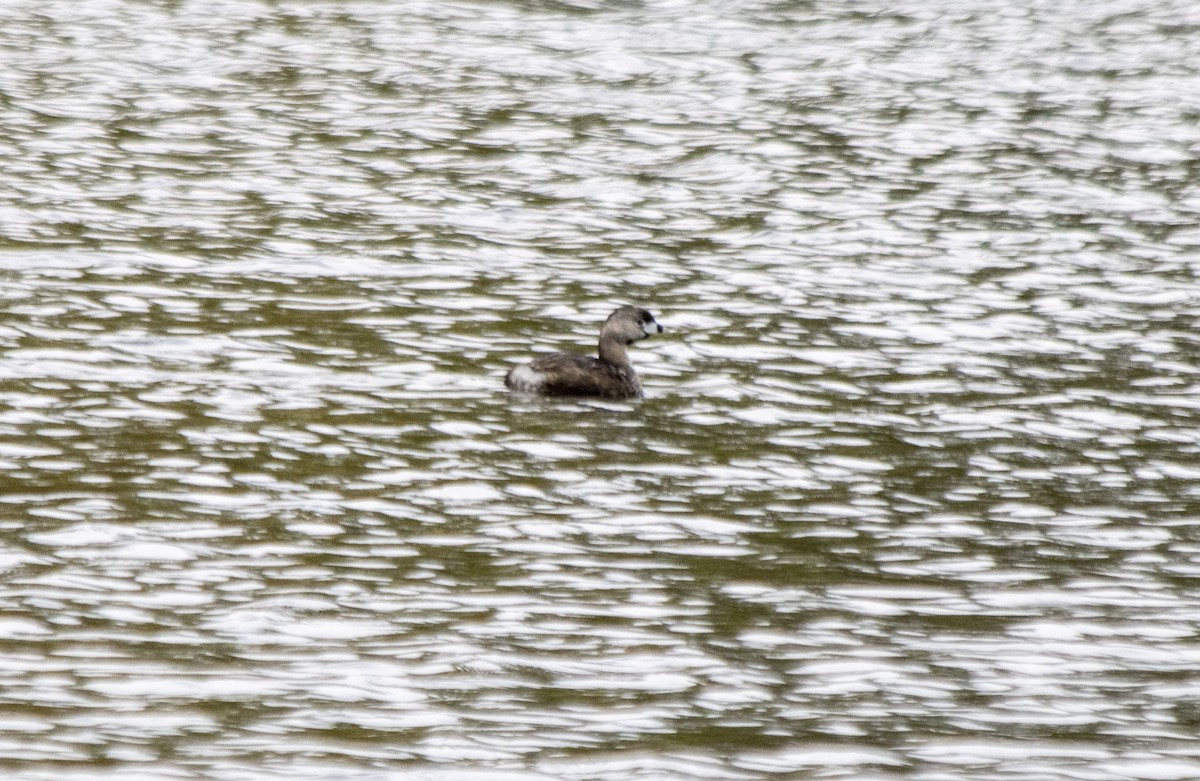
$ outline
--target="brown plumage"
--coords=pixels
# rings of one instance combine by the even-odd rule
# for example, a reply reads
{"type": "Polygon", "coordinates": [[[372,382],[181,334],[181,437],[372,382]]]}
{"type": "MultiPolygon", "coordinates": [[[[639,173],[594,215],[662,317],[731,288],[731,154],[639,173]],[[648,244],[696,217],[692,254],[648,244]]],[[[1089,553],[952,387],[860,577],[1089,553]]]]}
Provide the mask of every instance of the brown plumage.
{"type": "Polygon", "coordinates": [[[560,353],[546,356],[513,368],[506,376],[506,386],[515,391],[548,396],[594,396],[608,398],[629,398],[642,396],[641,383],[629,360],[627,346],[656,332],[664,331],[649,311],[633,306],[623,306],[612,313],[605,322],[600,333],[598,358],[560,353]]]}

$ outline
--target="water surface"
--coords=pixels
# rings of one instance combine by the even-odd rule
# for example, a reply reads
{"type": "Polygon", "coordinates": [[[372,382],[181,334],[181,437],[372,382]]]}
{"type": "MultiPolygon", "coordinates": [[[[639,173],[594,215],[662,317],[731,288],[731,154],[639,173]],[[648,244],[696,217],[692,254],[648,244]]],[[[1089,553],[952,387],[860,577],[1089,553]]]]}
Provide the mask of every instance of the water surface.
{"type": "Polygon", "coordinates": [[[631,2],[120,2],[14,4],[0,32],[0,764],[21,779],[565,779],[1188,779],[1200,777],[1200,591],[1197,289],[1200,13],[1184,2],[1039,3],[631,2]],[[550,349],[590,350],[604,315],[627,300],[651,307],[668,332],[633,350],[648,396],[639,403],[511,399],[501,381],[511,364],[550,349]]]}

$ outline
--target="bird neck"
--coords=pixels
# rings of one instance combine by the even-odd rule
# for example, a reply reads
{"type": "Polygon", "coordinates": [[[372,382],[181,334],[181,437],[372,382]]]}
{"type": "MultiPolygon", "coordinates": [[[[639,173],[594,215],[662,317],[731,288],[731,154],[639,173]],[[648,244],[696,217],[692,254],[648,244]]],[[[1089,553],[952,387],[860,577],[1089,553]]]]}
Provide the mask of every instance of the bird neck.
{"type": "Polygon", "coordinates": [[[599,342],[599,356],[602,361],[624,367],[630,365],[628,354],[626,347],[621,340],[611,336],[602,336],[599,342]]]}

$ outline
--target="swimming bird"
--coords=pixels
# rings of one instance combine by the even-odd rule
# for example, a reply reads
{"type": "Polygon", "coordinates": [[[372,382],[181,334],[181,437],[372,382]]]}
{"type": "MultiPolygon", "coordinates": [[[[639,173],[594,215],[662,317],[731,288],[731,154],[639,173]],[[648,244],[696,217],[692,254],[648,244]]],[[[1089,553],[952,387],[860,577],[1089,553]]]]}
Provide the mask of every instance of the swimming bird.
{"type": "Polygon", "coordinates": [[[516,366],[508,372],[505,382],[507,387],[515,391],[546,396],[589,396],[616,399],[642,397],[643,392],[641,383],[629,360],[627,347],[637,341],[664,330],[648,310],[627,304],[617,309],[608,316],[600,331],[597,357],[558,353],[536,359],[529,363],[516,366]]]}

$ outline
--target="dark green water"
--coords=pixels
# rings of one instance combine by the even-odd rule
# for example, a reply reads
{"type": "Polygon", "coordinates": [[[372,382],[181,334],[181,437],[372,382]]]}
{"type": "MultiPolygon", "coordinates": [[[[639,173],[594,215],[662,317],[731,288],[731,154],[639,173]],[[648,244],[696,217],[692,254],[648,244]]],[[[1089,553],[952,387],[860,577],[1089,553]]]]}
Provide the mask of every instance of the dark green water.
{"type": "Polygon", "coordinates": [[[0,29],[0,769],[15,779],[666,781],[769,779],[1191,779],[1200,777],[1200,436],[1196,163],[1200,109],[1200,14],[1187,3],[645,3],[113,2],[12,4],[0,29]],[[603,316],[627,300],[652,308],[668,332],[633,349],[648,397],[637,403],[512,399],[502,389],[504,371],[535,353],[592,347],[603,316]]]}

